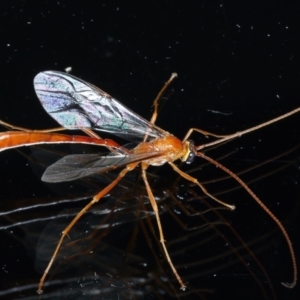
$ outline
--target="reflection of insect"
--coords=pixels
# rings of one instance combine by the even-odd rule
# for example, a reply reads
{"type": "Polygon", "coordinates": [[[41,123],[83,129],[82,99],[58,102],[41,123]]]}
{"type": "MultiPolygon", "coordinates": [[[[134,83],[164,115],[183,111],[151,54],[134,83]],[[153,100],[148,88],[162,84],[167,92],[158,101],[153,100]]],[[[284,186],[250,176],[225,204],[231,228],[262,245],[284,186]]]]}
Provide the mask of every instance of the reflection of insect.
{"type": "Polygon", "coordinates": [[[155,213],[161,243],[168,262],[183,291],[186,287],[173,264],[166,248],[157,205],[147,179],[146,171],[149,165],[158,166],[167,163],[181,176],[199,186],[206,195],[228,208],[233,210],[234,206],[223,202],[207,192],[203,185],[194,178],[179,169],[173,162],[178,159],[188,163],[192,162],[195,156],[201,157],[216,165],[238,181],[279,226],[287,241],[291,253],[294,270],[294,279],[291,284],[283,283],[286,287],[292,287],[296,285],[297,272],[294,252],[288,235],[280,222],[239,177],[234,174],[229,170],[200,151],[205,148],[218,144],[258,129],[285,118],[300,111],[300,108],[267,122],[235,134],[220,136],[191,127],[182,141],[155,125],[159,99],[166,88],[176,75],[172,75],[160,92],[154,102],[154,114],[149,122],[131,111],[103,91],[92,85],[70,75],[54,71],[47,71],[38,74],[34,80],[34,85],[37,95],[45,109],[63,128],[41,131],[35,131],[13,126],[1,121],[1,125],[17,130],[0,133],[0,151],[19,146],[54,143],[83,143],[99,145],[108,148],[112,153],[107,156],[91,154],[68,155],[50,166],[45,172],[41,180],[48,182],[58,182],[75,180],[99,172],[106,172],[119,167],[125,166],[115,180],[93,197],[92,201],[84,207],[64,230],[50,261],[39,283],[38,292],[42,294],[42,287],[46,276],[56,257],[64,238],[78,220],[93,204],[97,202],[113,188],[127,173],[140,165],[143,179],[151,205],[155,213]],[[110,139],[102,139],[92,130],[97,130],[111,133],[129,140],[137,140],[141,142],[134,148],[122,147],[110,139]],[[198,146],[188,139],[193,131],[219,138],[213,142],[198,146]],[[63,129],[79,129],[85,132],[88,136],[70,136],[55,132],[63,129]]]}

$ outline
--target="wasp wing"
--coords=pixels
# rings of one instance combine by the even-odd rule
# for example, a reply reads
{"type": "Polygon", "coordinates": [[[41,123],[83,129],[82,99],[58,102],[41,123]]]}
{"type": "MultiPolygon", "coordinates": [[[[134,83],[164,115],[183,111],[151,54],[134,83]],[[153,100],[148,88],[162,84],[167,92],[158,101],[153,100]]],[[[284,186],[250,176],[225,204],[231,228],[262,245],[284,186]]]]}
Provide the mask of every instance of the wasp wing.
{"type": "Polygon", "coordinates": [[[96,173],[105,172],[110,170],[115,169],[128,164],[146,159],[148,159],[162,155],[162,152],[153,152],[149,153],[142,153],[124,154],[119,153],[117,154],[112,154],[105,156],[101,156],[98,154],[78,154],[68,155],[59,160],[47,168],[42,177],[42,180],[46,182],[56,182],[71,181],[85,177],[96,173]]]}
{"type": "Polygon", "coordinates": [[[132,140],[143,139],[146,134],[151,139],[165,136],[166,132],[146,120],[127,108],[118,101],[100,89],[80,79],[65,73],[54,71],[46,71],[38,74],[34,79],[34,87],[37,95],[47,113],[51,116],[62,126],[68,129],[90,128],[111,133],[126,139],[132,140]]]}

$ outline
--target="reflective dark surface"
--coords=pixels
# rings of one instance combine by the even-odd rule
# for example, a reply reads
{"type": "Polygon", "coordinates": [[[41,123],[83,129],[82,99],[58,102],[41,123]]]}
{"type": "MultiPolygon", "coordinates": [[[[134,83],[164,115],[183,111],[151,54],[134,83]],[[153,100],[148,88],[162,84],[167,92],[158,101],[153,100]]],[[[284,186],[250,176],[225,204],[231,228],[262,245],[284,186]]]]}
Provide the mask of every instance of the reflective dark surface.
{"type": "MultiPolygon", "coordinates": [[[[181,138],[191,126],[221,134],[236,132],[276,117],[299,106],[299,23],[294,2],[242,3],[219,1],[203,1],[196,4],[174,4],[170,2],[130,5],[117,2],[103,1],[99,4],[17,1],[3,6],[0,19],[1,41],[1,119],[20,126],[39,129],[57,126],[42,108],[34,93],[32,81],[36,74],[47,69],[61,71],[72,65],[72,74],[96,85],[145,118],[150,118],[152,101],[166,79],[175,71],[180,75],[166,94],[168,100],[163,101],[157,125],[181,138]]],[[[189,287],[188,291],[182,293],[159,248],[155,223],[150,211],[138,173],[130,175],[115,192],[82,220],[74,230],[48,280],[48,284],[42,299],[131,299],[298,299],[300,293],[298,284],[292,291],[285,288],[279,283],[292,281],[291,259],[284,239],[274,223],[248,195],[232,179],[218,180],[228,176],[197,157],[191,165],[181,167],[186,171],[199,168],[190,174],[201,180],[212,194],[238,208],[233,212],[215,209],[217,205],[203,196],[200,190],[179,179],[168,167],[150,169],[152,186],[160,204],[167,245],[178,271],[189,287]],[[109,224],[107,228],[97,228],[97,224],[109,224]],[[213,205],[213,210],[203,213],[213,205]]],[[[32,152],[25,149],[22,153],[29,154],[29,159],[14,151],[0,152],[0,173],[1,179],[0,208],[1,212],[30,207],[6,216],[1,215],[1,254],[1,293],[8,299],[37,298],[35,290],[48,253],[51,247],[43,242],[55,239],[68,219],[58,216],[75,214],[88,200],[75,201],[90,196],[113,178],[107,176],[64,185],[46,185],[40,181],[40,173],[32,165],[32,152]],[[42,206],[56,201],[65,201],[59,204],[42,206]]],[[[299,230],[299,115],[228,143],[206,153],[237,173],[246,171],[240,175],[283,223],[291,237],[298,262],[300,257],[299,230]]],[[[210,141],[196,133],[192,138],[197,145],[210,141]]],[[[37,165],[43,169],[49,162],[37,155],[37,165]]],[[[64,153],[73,149],[49,148],[64,153]]]]}

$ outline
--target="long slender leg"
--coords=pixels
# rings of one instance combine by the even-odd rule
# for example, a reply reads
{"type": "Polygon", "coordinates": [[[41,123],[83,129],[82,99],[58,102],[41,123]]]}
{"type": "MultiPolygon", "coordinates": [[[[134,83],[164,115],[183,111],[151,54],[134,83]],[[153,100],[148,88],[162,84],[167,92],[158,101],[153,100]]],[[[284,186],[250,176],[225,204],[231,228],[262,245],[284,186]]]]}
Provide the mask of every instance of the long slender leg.
{"type": "Polygon", "coordinates": [[[230,208],[228,209],[234,210],[236,206],[228,204],[218,199],[209,193],[206,189],[197,179],[182,171],[174,164],[175,163],[169,162],[169,163],[173,169],[175,171],[184,178],[196,184],[201,188],[204,193],[212,199],[224,206],[230,208]]]}
{"type": "MultiPolygon", "coordinates": [[[[159,101],[162,95],[166,89],[173,80],[173,79],[177,77],[177,75],[176,73],[172,73],[170,78],[169,79],[164,85],[156,97],[153,103],[154,109],[152,116],[150,120],[150,123],[154,125],[158,115],[158,107],[159,101]]],[[[146,141],[148,136],[146,132],[144,139],[144,143],[146,141]]]]}
{"type": "MultiPolygon", "coordinates": [[[[296,285],[297,277],[297,265],[295,256],[292,244],[288,234],[285,229],[281,223],[276,217],[264,204],[254,193],[247,185],[244,181],[231,171],[221,164],[200,152],[196,152],[198,156],[203,158],[212,163],[227,173],[239,183],[251,196],[265,211],[273,220],[278,226],[282,232],[287,242],[291,255],[294,272],[294,277],[292,283],[283,283],[281,284],[288,288],[292,288],[296,285]]],[[[227,204],[219,200],[207,192],[203,185],[202,185],[194,178],[179,169],[176,165],[171,162],[169,162],[172,168],[183,177],[188,180],[198,185],[203,191],[207,195],[219,203],[224,205],[229,208],[234,209],[235,207],[227,204]]]]}
{"type": "Polygon", "coordinates": [[[158,107],[159,101],[162,95],[166,89],[170,84],[173,80],[175,78],[178,76],[177,73],[172,73],[170,78],[169,79],[164,85],[158,94],[153,103],[154,109],[150,122],[151,124],[155,124],[156,118],[157,120],[158,112],[158,107]]]}
{"type": "Polygon", "coordinates": [[[194,131],[198,132],[202,134],[206,137],[211,136],[218,138],[224,138],[228,136],[229,135],[219,135],[212,133],[209,132],[201,129],[195,128],[190,128],[187,133],[183,140],[183,142],[187,140],[194,131]]]}
{"type": "Polygon", "coordinates": [[[160,241],[162,245],[165,255],[169,264],[171,268],[181,287],[181,290],[185,290],[186,288],[181,278],[177,272],[175,267],[174,266],[170,257],[167,249],[165,243],[162,227],[160,220],[157,204],[155,200],[147,178],[146,173],[147,165],[142,163],[142,175],[145,185],[149,199],[156,217],[158,227],[159,231],[160,241]]]}
{"type": "Polygon", "coordinates": [[[89,128],[81,128],[81,130],[87,134],[89,136],[95,138],[102,139],[101,137],[89,128]]]}
{"type": "MultiPolygon", "coordinates": [[[[47,133],[62,131],[67,130],[66,128],[62,127],[60,127],[48,129],[35,130],[17,126],[11,124],[0,120],[0,125],[2,125],[7,128],[14,130],[16,130],[28,132],[32,132],[47,133]]],[[[95,138],[102,139],[102,138],[89,128],[81,128],[81,130],[87,134],[89,136],[95,138]]]]}
{"type": "Polygon", "coordinates": [[[65,229],[62,233],[62,234],[57,245],[53,254],[44,272],[42,277],[41,277],[37,292],[38,294],[42,294],[43,290],[42,289],[44,281],[55,259],[63,241],[66,235],[68,235],[68,234],[71,229],[82,216],[86,211],[88,211],[91,206],[96,203],[104,196],[114,187],[116,186],[119,181],[123,178],[128,171],[130,171],[135,168],[137,164],[132,164],[134,165],[127,166],[120,172],[117,178],[106,187],[93,197],[93,198],[76,216],[65,229]]]}
{"type": "Polygon", "coordinates": [[[35,132],[48,133],[60,131],[66,130],[66,128],[62,127],[53,128],[49,129],[41,130],[35,130],[21,127],[10,124],[1,120],[0,119],[0,124],[10,129],[22,131],[29,132],[35,132]]]}

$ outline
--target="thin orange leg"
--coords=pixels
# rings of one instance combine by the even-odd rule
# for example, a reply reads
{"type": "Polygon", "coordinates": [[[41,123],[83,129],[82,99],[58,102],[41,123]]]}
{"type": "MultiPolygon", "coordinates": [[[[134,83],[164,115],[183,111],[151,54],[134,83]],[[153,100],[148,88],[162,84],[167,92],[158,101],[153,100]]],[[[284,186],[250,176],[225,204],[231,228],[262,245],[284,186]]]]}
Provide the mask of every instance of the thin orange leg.
{"type": "Polygon", "coordinates": [[[63,127],[51,128],[52,129],[36,130],[30,129],[17,126],[11,124],[0,120],[0,124],[7,128],[14,130],[29,132],[35,132],[48,133],[60,131],[66,130],[67,129],[63,127]]]}
{"type": "Polygon", "coordinates": [[[172,262],[165,244],[165,240],[164,238],[163,231],[159,215],[158,208],[157,204],[155,200],[150,186],[147,179],[146,170],[148,166],[148,165],[144,163],[142,163],[142,175],[149,199],[156,217],[156,219],[159,231],[160,241],[164,251],[166,257],[169,264],[171,268],[181,287],[180,289],[184,291],[186,287],[178,273],[172,262]]]}
{"type": "Polygon", "coordinates": [[[158,103],[162,95],[167,88],[173,80],[175,78],[178,76],[177,73],[172,73],[170,78],[169,79],[164,85],[163,87],[158,94],[153,103],[154,109],[150,122],[152,124],[154,124],[157,118],[158,114],[158,103]]]}
{"type": "MultiPolygon", "coordinates": [[[[268,209],[265,205],[247,185],[243,180],[231,171],[221,164],[211,158],[200,152],[196,152],[198,156],[203,158],[216,166],[224,171],[237,181],[250,195],[263,209],[273,220],[281,230],[287,242],[290,251],[292,262],[294,272],[293,281],[292,283],[283,283],[281,284],[288,288],[292,288],[296,285],[297,279],[297,266],[296,259],[293,248],[292,243],[287,232],[284,227],[274,214],[268,209]]],[[[174,171],[175,171],[179,174],[184,178],[196,184],[201,188],[204,193],[214,200],[223,205],[233,210],[235,206],[225,203],[216,198],[207,192],[204,186],[197,181],[194,177],[192,177],[179,169],[175,164],[169,162],[174,171]]]]}
{"type": "MultiPolygon", "coordinates": [[[[176,73],[172,73],[170,78],[169,79],[164,85],[156,97],[153,103],[154,109],[152,116],[150,120],[150,123],[154,125],[158,115],[158,109],[159,101],[162,95],[166,89],[170,84],[173,80],[173,79],[177,77],[177,75],[176,73]]],[[[147,139],[148,135],[146,134],[145,134],[143,142],[144,140],[144,143],[147,139]]]]}
{"type": "Polygon", "coordinates": [[[191,182],[192,182],[198,185],[202,190],[205,194],[215,201],[228,208],[231,210],[234,210],[236,206],[228,204],[218,199],[209,193],[206,189],[197,179],[182,171],[174,164],[175,163],[170,162],[169,163],[173,169],[175,171],[184,178],[191,182]]]}
{"type": "Polygon", "coordinates": [[[136,164],[131,167],[127,167],[120,172],[117,178],[106,187],[93,197],[93,199],[79,212],[65,229],[62,233],[62,234],[57,245],[49,263],[44,272],[42,277],[41,277],[37,292],[37,293],[42,294],[43,292],[42,288],[46,277],[57,255],[62,243],[64,239],[68,234],[72,228],[87,210],[88,211],[91,206],[96,203],[104,196],[108,193],[109,193],[112,188],[116,186],[121,179],[125,176],[128,171],[130,171],[135,168],[137,164],[136,164]]]}

